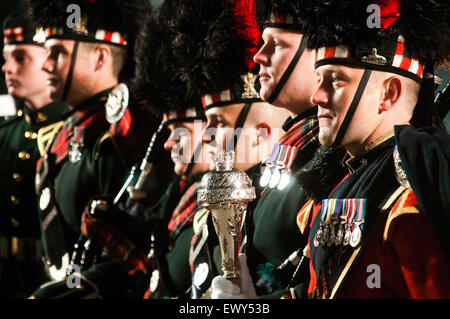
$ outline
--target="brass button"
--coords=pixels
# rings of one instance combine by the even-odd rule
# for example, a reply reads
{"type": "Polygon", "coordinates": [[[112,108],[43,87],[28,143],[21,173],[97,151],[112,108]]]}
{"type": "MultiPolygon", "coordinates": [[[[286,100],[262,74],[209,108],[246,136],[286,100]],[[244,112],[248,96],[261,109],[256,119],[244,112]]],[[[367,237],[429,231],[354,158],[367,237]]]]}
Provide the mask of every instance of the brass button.
{"type": "Polygon", "coordinates": [[[13,173],[13,176],[12,174],[14,181],[18,182],[22,181],[22,175],[19,173],[13,173]]]}
{"type": "Polygon", "coordinates": [[[20,203],[20,199],[17,197],[13,195],[10,197],[11,202],[15,205],[19,204],[20,203]]]}
{"type": "Polygon", "coordinates": [[[13,227],[19,227],[20,225],[19,221],[17,219],[13,218],[11,218],[11,223],[13,227]]]}
{"type": "MultiPolygon", "coordinates": [[[[18,237],[12,237],[11,240],[11,254],[15,256],[16,255],[18,255],[20,247],[20,242],[18,237]]],[[[18,225],[18,224],[17,220],[16,220],[12,218],[11,221],[13,225],[17,225],[16,228],[18,225]],[[14,222],[12,221],[14,220],[14,222]]]]}
{"type": "Polygon", "coordinates": [[[25,138],[29,140],[33,140],[37,138],[37,133],[32,131],[26,131],[24,134],[25,138]]]}
{"type": "Polygon", "coordinates": [[[40,112],[39,111],[36,115],[36,122],[39,123],[47,121],[48,117],[44,114],[40,112]]]}
{"type": "Polygon", "coordinates": [[[22,160],[28,160],[31,156],[28,152],[24,151],[22,151],[18,153],[18,157],[22,160]]]}
{"type": "Polygon", "coordinates": [[[19,116],[19,117],[23,115],[23,110],[19,109],[17,112],[17,116],[19,116]]]}

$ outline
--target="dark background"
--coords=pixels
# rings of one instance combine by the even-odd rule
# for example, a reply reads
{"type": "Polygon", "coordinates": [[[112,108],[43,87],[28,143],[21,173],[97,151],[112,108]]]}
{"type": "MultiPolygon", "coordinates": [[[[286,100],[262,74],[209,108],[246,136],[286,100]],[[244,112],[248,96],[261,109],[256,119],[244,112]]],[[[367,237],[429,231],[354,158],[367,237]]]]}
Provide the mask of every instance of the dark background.
{"type": "MultiPolygon", "coordinates": [[[[17,13],[21,14],[21,13],[25,12],[26,0],[0,0],[0,24],[2,28],[3,22],[5,18],[9,15],[13,13],[17,13]]],[[[0,77],[0,94],[7,94],[3,72],[0,77]]],[[[161,4],[164,0],[149,0],[152,5],[155,8],[161,4]]],[[[3,53],[3,32],[1,35],[1,40],[0,49],[3,53]]],[[[0,65],[1,67],[4,63],[3,55],[1,55],[0,60],[0,65]]]]}
{"type": "MultiPolygon", "coordinates": [[[[25,6],[26,0],[0,0],[0,22],[3,26],[3,20],[9,15],[13,13],[23,13],[25,10],[25,6]]],[[[440,90],[442,90],[445,85],[449,80],[449,73],[445,70],[437,70],[436,74],[441,77],[443,81],[439,88],[437,89],[436,93],[440,90]]],[[[3,73],[0,76],[0,94],[7,94],[3,73]]],[[[157,7],[164,1],[162,0],[149,0],[155,9],[157,7]]],[[[450,129],[450,112],[445,119],[448,128],[450,129]]],[[[0,48],[3,52],[3,38],[0,42],[0,48]]],[[[0,66],[2,66],[4,62],[2,54],[0,60],[0,66]]]]}

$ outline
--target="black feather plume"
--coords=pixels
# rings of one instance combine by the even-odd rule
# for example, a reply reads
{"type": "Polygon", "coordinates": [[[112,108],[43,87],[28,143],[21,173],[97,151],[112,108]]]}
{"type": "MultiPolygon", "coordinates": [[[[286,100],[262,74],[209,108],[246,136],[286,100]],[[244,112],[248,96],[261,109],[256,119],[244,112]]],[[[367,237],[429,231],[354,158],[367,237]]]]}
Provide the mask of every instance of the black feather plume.
{"type": "Polygon", "coordinates": [[[370,40],[377,41],[381,39],[391,39],[395,41],[400,34],[404,37],[406,46],[409,52],[424,63],[429,62],[438,63],[450,54],[450,2],[446,0],[405,0],[399,1],[399,11],[400,17],[386,31],[379,28],[369,28],[367,21],[370,14],[368,6],[375,3],[381,6],[389,5],[392,0],[304,0],[306,4],[301,14],[304,25],[304,35],[309,49],[315,49],[325,46],[330,46],[342,44],[347,45],[370,40]]]}
{"type": "Polygon", "coordinates": [[[253,40],[239,33],[241,27],[236,24],[236,18],[232,10],[233,1],[215,0],[184,0],[180,2],[169,23],[170,32],[174,35],[172,45],[174,53],[178,60],[180,76],[187,83],[187,91],[190,96],[215,92],[219,92],[232,83],[240,80],[240,75],[247,72],[247,54],[250,48],[256,46],[253,40]]]}
{"type": "MultiPolygon", "coordinates": [[[[87,16],[87,23],[86,27],[89,32],[94,32],[100,28],[109,31],[117,31],[125,37],[128,44],[127,49],[127,58],[120,76],[120,80],[127,82],[132,78],[135,69],[133,57],[134,53],[134,47],[136,36],[144,24],[147,17],[151,11],[151,6],[148,0],[56,0],[29,0],[29,7],[30,13],[35,23],[40,26],[66,28],[68,19],[74,12],[73,10],[68,10],[69,5],[79,5],[81,16],[87,16]]],[[[86,38],[87,42],[90,39],[86,38]]]]}
{"type": "Polygon", "coordinates": [[[135,76],[132,82],[132,90],[137,98],[150,107],[153,112],[159,115],[170,110],[182,110],[200,104],[200,98],[197,96],[192,96],[188,99],[186,95],[186,87],[185,82],[180,79],[181,72],[177,67],[176,54],[173,50],[171,40],[174,36],[169,29],[168,25],[179,3],[173,0],[165,0],[163,4],[155,10],[151,17],[145,24],[139,33],[135,49],[136,53],[135,57],[136,67],[135,76]]]}

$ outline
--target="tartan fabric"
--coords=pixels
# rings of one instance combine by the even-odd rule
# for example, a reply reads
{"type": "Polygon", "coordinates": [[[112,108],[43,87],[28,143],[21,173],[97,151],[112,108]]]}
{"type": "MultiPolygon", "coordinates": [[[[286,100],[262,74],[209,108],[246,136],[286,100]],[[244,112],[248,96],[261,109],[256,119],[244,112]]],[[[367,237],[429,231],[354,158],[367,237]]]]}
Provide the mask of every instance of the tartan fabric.
{"type": "Polygon", "coordinates": [[[82,216],[82,221],[81,230],[82,234],[93,240],[98,244],[106,248],[109,257],[116,263],[130,276],[146,276],[150,271],[150,260],[146,253],[145,253],[139,249],[113,226],[107,223],[101,222],[85,211],[82,216]]]}
{"type": "Polygon", "coordinates": [[[188,188],[181,198],[177,206],[174,211],[170,220],[168,224],[169,235],[172,239],[176,238],[183,228],[191,223],[198,209],[197,192],[199,187],[199,183],[195,182],[188,188]]]}
{"type": "Polygon", "coordinates": [[[133,164],[140,159],[144,157],[148,144],[146,137],[151,136],[154,131],[154,126],[148,123],[152,120],[146,117],[139,118],[131,112],[128,107],[122,118],[117,123],[110,125],[110,131],[113,143],[115,148],[121,156],[121,157],[126,163],[133,164]]]}
{"type": "Polygon", "coordinates": [[[315,114],[306,117],[295,123],[280,139],[278,144],[289,145],[296,147],[300,150],[304,149],[313,143],[318,141],[318,135],[319,129],[317,116],[315,114]]]}
{"type": "Polygon", "coordinates": [[[97,138],[99,133],[106,130],[109,124],[107,122],[105,118],[105,102],[101,99],[96,103],[91,105],[87,108],[85,108],[76,112],[66,120],[63,126],[57,135],[49,152],[56,155],[56,163],[63,161],[69,153],[69,145],[74,136],[74,129],[78,130],[84,128],[84,139],[85,141],[92,137],[97,138]]]}
{"type": "Polygon", "coordinates": [[[317,116],[317,108],[314,108],[296,118],[286,122],[283,127],[287,132],[279,139],[278,144],[295,147],[297,148],[296,154],[292,164],[292,170],[295,171],[307,163],[314,155],[317,149],[320,145],[318,139],[319,128],[317,116]]]}

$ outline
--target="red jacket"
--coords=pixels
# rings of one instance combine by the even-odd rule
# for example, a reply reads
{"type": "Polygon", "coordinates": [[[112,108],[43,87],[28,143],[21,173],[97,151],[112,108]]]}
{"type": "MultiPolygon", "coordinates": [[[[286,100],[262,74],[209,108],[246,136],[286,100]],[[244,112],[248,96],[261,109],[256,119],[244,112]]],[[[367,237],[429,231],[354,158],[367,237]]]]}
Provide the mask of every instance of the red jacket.
{"type": "MultiPolygon", "coordinates": [[[[346,273],[339,288],[334,291],[330,291],[327,297],[338,298],[450,298],[450,258],[437,238],[425,216],[419,211],[417,200],[411,189],[404,189],[395,202],[385,220],[378,224],[365,246],[353,263],[346,273]],[[373,279],[375,275],[379,275],[379,282],[373,279]]],[[[305,231],[304,225],[306,220],[311,224],[321,207],[321,203],[313,205],[309,201],[301,209],[298,216],[298,225],[305,231]]],[[[310,271],[311,279],[309,284],[308,295],[313,292],[318,281],[320,287],[319,291],[324,291],[323,279],[317,280],[318,274],[316,274],[310,261],[310,271]]]]}

